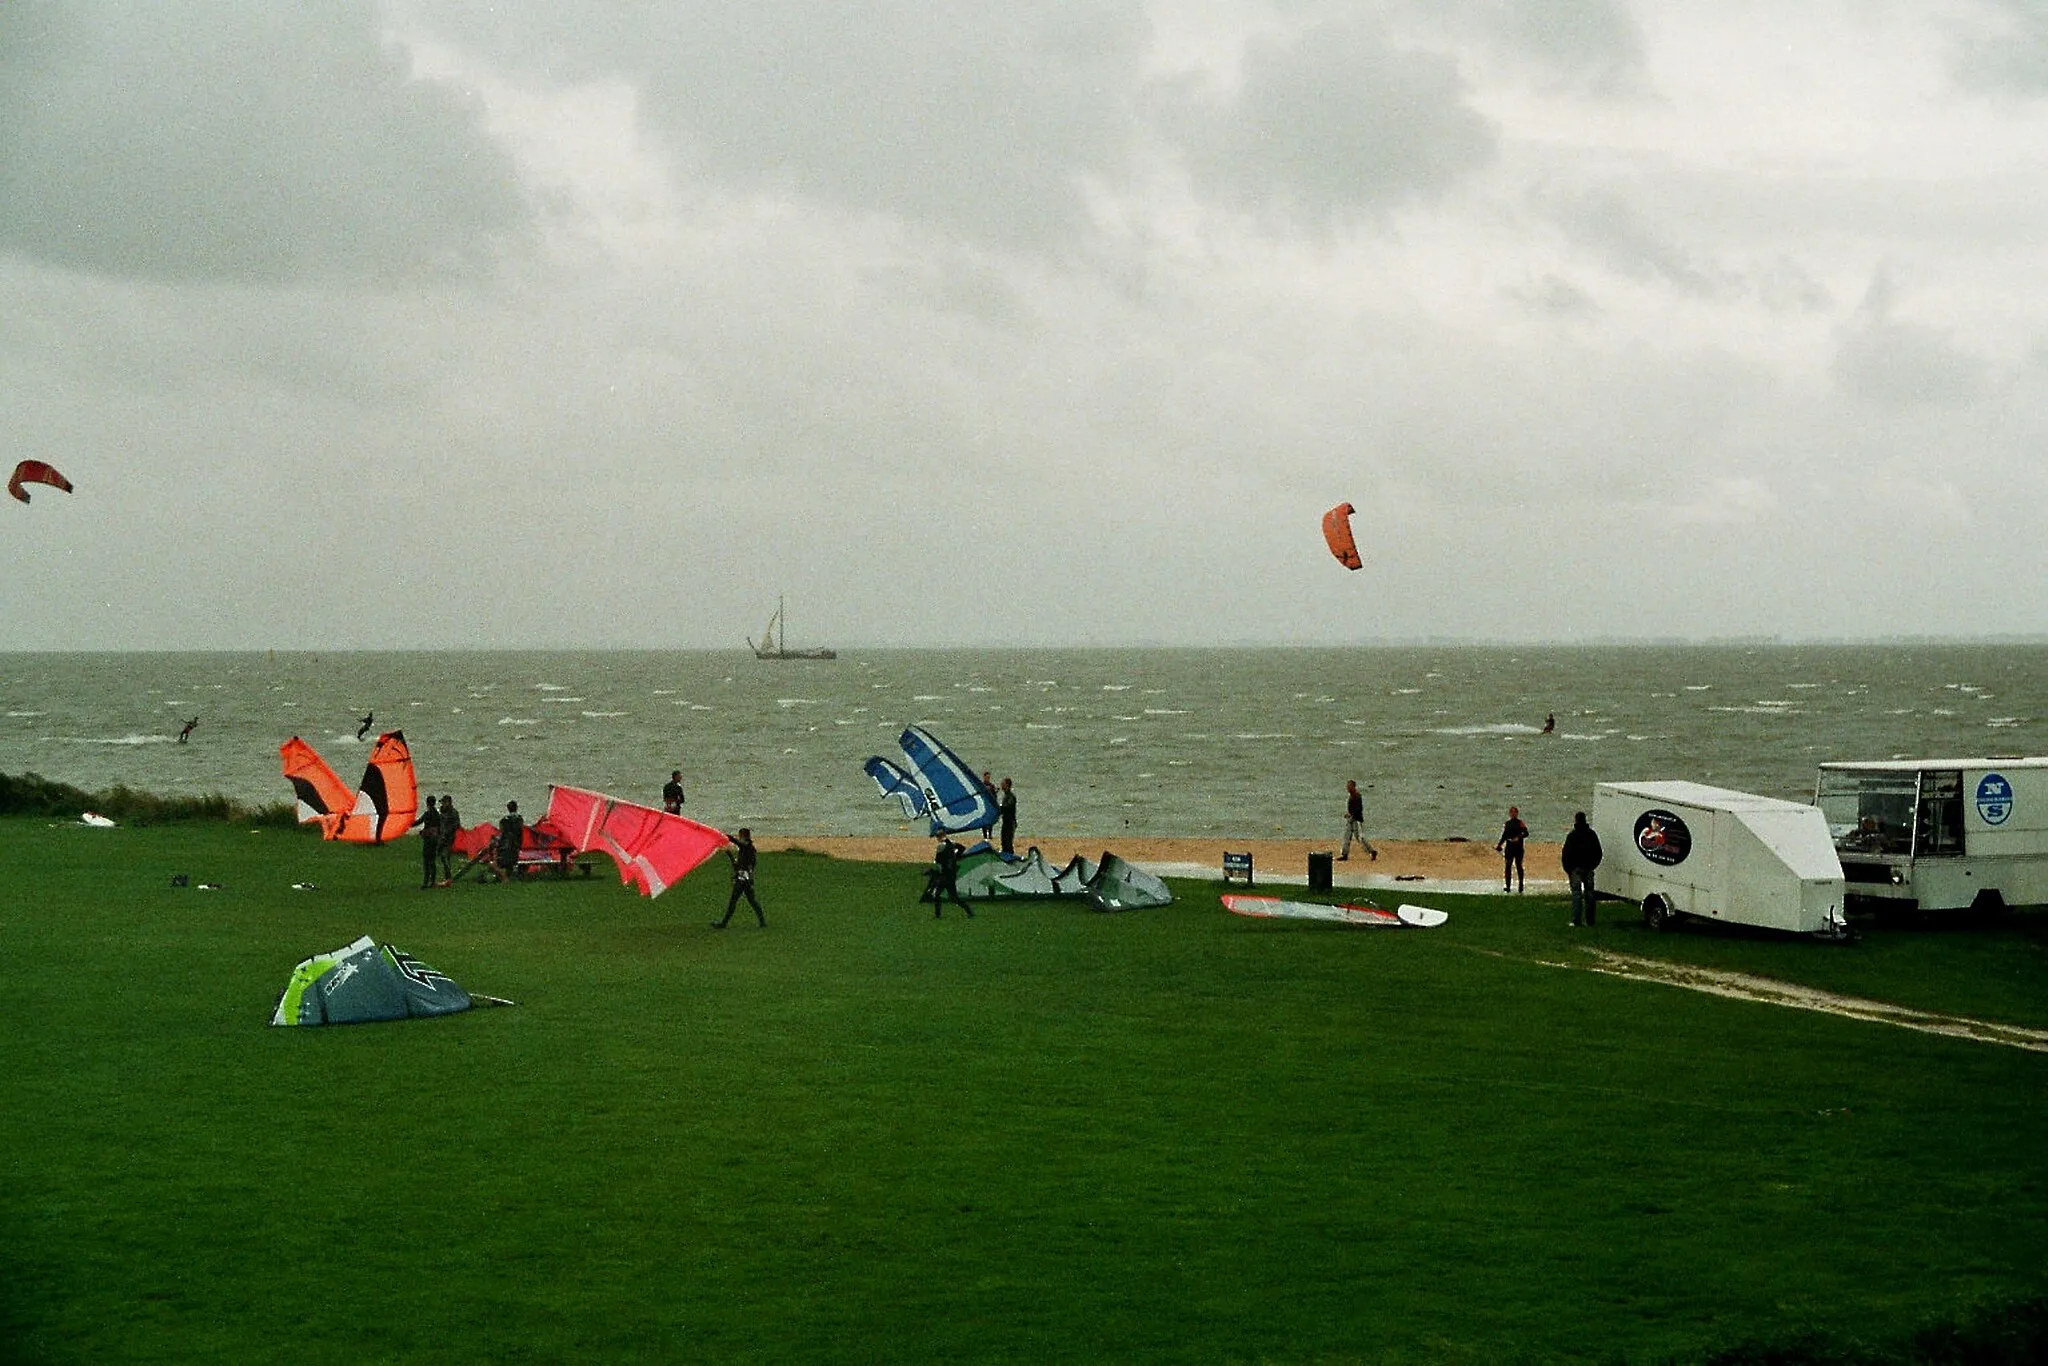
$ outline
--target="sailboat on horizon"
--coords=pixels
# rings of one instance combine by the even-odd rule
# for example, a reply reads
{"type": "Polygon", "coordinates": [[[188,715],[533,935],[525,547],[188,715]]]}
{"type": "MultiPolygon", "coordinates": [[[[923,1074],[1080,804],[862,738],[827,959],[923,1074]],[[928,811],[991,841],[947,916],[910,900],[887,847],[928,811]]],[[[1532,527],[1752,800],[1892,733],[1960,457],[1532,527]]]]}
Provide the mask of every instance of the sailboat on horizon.
{"type": "Polygon", "coordinates": [[[762,638],[758,644],[750,637],[747,642],[757,659],[792,660],[832,660],[837,658],[836,650],[828,648],[790,650],[786,645],[784,602],[778,594],[778,603],[764,630],[762,638]]]}

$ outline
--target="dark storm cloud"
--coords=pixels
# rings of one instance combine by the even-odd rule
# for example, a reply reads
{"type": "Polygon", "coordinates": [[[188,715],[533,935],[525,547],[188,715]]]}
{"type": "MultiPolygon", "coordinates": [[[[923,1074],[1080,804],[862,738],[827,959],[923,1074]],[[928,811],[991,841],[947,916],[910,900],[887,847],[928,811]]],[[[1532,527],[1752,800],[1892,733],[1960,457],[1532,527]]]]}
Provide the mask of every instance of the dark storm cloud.
{"type": "Polygon", "coordinates": [[[414,276],[462,269],[519,229],[524,213],[510,162],[477,125],[475,114],[444,86],[410,79],[404,51],[381,42],[377,14],[366,2],[302,6],[220,0],[174,5],[29,3],[0,6],[0,249],[84,273],[167,280],[414,276]]]}
{"type": "Polygon", "coordinates": [[[1445,55],[1396,47],[1376,25],[1333,22],[1282,39],[1255,38],[1245,51],[1239,87],[1226,93],[1183,85],[1166,123],[1178,134],[1198,192],[1265,214],[1296,214],[1330,228],[1410,199],[1437,195],[1494,157],[1497,139],[1493,125],[1467,105],[1458,66],[1445,55]]]}

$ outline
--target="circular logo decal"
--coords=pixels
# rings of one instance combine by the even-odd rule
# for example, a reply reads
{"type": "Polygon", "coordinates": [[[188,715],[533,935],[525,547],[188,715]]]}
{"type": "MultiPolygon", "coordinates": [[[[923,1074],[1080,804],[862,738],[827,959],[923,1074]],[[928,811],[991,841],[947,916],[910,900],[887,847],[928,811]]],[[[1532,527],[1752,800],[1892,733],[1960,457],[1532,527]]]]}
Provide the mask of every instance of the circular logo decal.
{"type": "Polygon", "coordinates": [[[1644,858],[1653,863],[1668,866],[1682,862],[1690,853],[1690,832],[1683,820],[1675,813],[1660,809],[1651,809],[1639,815],[1634,824],[1634,839],[1637,848],[1644,858]]]}
{"type": "Polygon", "coordinates": [[[1981,778],[1976,790],[1975,803],[1980,818],[1988,825],[1996,826],[2004,824],[2009,818],[2013,809],[2012,791],[2008,781],[1997,773],[1987,773],[1981,778]]]}

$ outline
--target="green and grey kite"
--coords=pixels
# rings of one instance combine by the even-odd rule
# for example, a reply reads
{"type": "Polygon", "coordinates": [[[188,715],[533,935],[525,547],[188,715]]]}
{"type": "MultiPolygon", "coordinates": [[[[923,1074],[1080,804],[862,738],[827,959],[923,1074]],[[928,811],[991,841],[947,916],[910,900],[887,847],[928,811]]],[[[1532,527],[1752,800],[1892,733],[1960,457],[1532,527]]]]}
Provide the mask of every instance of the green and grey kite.
{"type": "Polygon", "coordinates": [[[496,997],[473,996],[449,978],[402,951],[364,936],[346,947],[305,960],[295,967],[269,1022],[274,1026],[317,1025],[380,1021],[450,1014],[470,1009],[474,1004],[512,1004],[496,997]]]}

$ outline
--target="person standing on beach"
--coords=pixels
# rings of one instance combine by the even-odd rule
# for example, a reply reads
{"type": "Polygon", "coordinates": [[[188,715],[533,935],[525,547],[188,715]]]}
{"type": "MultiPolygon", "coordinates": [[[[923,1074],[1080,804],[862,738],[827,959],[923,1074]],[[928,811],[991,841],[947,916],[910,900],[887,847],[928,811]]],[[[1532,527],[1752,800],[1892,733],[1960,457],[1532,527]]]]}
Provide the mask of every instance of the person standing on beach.
{"type": "Polygon", "coordinates": [[[459,814],[449,794],[442,794],[439,803],[439,814],[441,833],[439,859],[443,887],[452,885],[452,859],[454,855],[456,840],[462,829],[459,814]]]}
{"type": "Polygon", "coordinates": [[[1603,852],[1598,835],[1588,824],[1586,814],[1582,811],[1575,813],[1573,829],[1568,833],[1563,843],[1561,859],[1571,890],[1571,927],[1579,927],[1582,923],[1587,927],[1595,926],[1595,871],[1601,861],[1603,852]]]}
{"type": "Polygon", "coordinates": [[[1377,850],[1366,838],[1363,831],[1363,806],[1362,795],[1355,780],[1347,780],[1346,819],[1345,831],[1339,859],[1348,860],[1350,847],[1355,839],[1373,860],[1377,860],[1377,850]]]}
{"type": "Polygon", "coordinates": [[[434,887],[436,862],[441,852],[443,837],[443,828],[441,816],[431,799],[424,803],[420,813],[419,828],[422,858],[422,891],[434,887]]]}
{"type": "Polygon", "coordinates": [[[685,801],[684,791],[680,776],[680,769],[672,770],[670,779],[664,786],[662,792],[663,810],[669,814],[680,814],[685,801]]]}
{"type": "MultiPolygon", "coordinates": [[[[979,777],[980,784],[993,812],[998,804],[999,798],[995,783],[989,771],[984,770],[979,777]]],[[[981,835],[984,842],[991,840],[995,827],[995,818],[992,814],[990,821],[981,827],[981,835]]]]}
{"type": "Polygon", "coordinates": [[[1504,855],[1504,891],[1525,890],[1524,847],[1530,830],[1519,816],[1518,807],[1511,806],[1500,837],[1496,844],[1496,851],[1504,855]]]}
{"type": "Polygon", "coordinates": [[[749,828],[741,827],[729,841],[732,847],[726,851],[732,865],[732,886],[723,919],[711,923],[713,928],[723,929],[727,927],[742,896],[747,900],[756,914],[758,927],[765,928],[765,916],[754,888],[757,853],[749,828]]]}
{"type": "Polygon", "coordinates": [[[496,858],[500,882],[511,882],[515,877],[526,824],[519,812],[517,801],[507,802],[507,813],[498,823],[496,858]]]}
{"type": "Polygon", "coordinates": [[[934,906],[934,918],[942,918],[942,905],[948,897],[972,919],[974,913],[957,891],[957,877],[963,848],[948,836],[942,838],[936,850],[934,864],[927,874],[925,891],[920,897],[920,902],[929,899],[934,906]]]}
{"type": "Polygon", "coordinates": [[[1017,823],[1017,800],[1009,776],[1001,780],[998,801],[998,808],[1000,824],[1000,851],[1005,858],[1013,856],[1013,846],[1017,823]]]}

